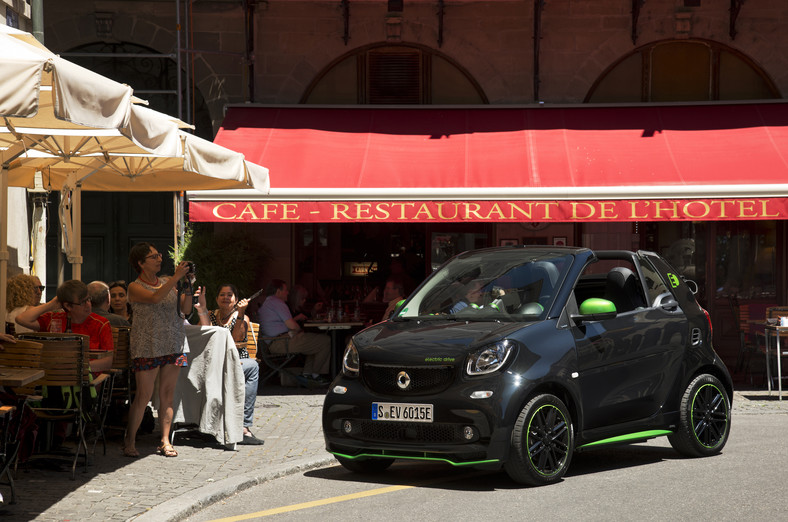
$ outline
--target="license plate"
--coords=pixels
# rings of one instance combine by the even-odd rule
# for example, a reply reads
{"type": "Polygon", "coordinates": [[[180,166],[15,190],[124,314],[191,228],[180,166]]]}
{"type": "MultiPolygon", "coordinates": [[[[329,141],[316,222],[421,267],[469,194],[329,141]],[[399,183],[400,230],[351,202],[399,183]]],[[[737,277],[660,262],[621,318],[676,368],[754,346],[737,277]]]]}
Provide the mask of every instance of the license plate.
{"type": "Polygon", "coordinates": [[[372,403],[372,420],[385,421],[397,421],[418,422],[433,423],[433,405],[428,404],[390,403],[372,403]]]}

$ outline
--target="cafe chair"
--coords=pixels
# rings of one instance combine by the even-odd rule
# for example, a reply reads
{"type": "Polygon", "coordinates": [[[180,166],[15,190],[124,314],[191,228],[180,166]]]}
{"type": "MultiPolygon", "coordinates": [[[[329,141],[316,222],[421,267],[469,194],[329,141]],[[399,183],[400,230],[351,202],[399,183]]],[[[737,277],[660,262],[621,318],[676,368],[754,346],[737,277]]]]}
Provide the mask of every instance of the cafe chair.
{"type": "Polygon", "coordinates": [[[102,418],[105,429],[126,430],[126,420],[124,416],[128,410],[132,401],[133,389],[133,384],[129,346],[130,342],[130,327],[112,327],[114,347],[114,357],[110,373],[112,377],[112,387],[106,402],[106,408],[102,418]]]}
{"type": "Polygon", "coordinates": [[[247,337],[247,350],[249,358],[256,359],[257,355],[257,345],[259,334],[260,325],[251,321],[249,334],[247,337]]]}
{"type": "MultiPolygon", "coordinates": [[[[105,438],[100,422],[96,420],[98,400],[92,398],[96,388],[109,378],[109,374],[103,374],[95,378],[91,375],[89,363],[90,353],[88,335],[65,333],[66,334],[38,332],[20,334],[20,338],[38,342],[43,345],[39,367],[45,371],[45,377],[36,383],[45,388],[49,400],[45,399],[32,408],[38,419],[50,423],[65,421],[72,422],[76,430],[77,443],[72,462],[72,480],[74,480],[77,462],[82,452],[84,456],[86,472],[88,463],[88,448],[85,436],[86,425],[90,424],[97,429],[97,437],[105,438]],[[63,393],[63,403],[54,402],[53,395],[63,393]],[[89,408],[85,404],[89,399],[93,405],[89,408]]],[[[55,458],[59,456],[39,454],[33,457],[46,458],[55,458]]]]}
{"type": "MultiPolygon", "coordinates": [[[[289,336],[283,336],[273,337],[255,336],[258,338],[256,355],[258,360],[262,362],[267,368],[261,368],[259,382],[259,386],[261,386],[272,377],[282,373],[295,376],[292,372],[287,369],[288,365],[292,364],[299,354],[295,353],[291,353],[287,350],[283,353],[271,353],[268,345],[274,341],[284,341],[286,347],[289,346],[289,336]]],[[[259,325],[252,322],[252,329],[254,332],[256,326],[259,333],[259,325]]]]}
{"type": "MultiPolygon", "coordinates": [[[[15,469],[23,434],[21,429],[23,422],[23,417],[27,401],[33,398],[20,388],[13,390],[17,400],[16,405],[8,404],[0,406],[0,483],[9,486],[11,494],[11,504],[16,503],[16,492],[13,474],[11,470],[13,464],[15,469]]],[[[0,351],[0,367],[10,367],[39,368],[42,344],[30,341],[19,340],[15,344],[8,343],[4,345],[4,350],[0,351]]],[[[4,500],[0,495],[0,501],[4,500]]]]}
{"type": "Polygon", "coordinates": [[[730,306],[739,340],[740,347],[736,365],[736,371],[743,371],[745,376],[749,375],[752,385],[752,375],[750,371],[752,355],[757,353],[757,348],[750,322],[751,317],[749,304],[740,304],[736,296],[730,296],[730,306]]]}

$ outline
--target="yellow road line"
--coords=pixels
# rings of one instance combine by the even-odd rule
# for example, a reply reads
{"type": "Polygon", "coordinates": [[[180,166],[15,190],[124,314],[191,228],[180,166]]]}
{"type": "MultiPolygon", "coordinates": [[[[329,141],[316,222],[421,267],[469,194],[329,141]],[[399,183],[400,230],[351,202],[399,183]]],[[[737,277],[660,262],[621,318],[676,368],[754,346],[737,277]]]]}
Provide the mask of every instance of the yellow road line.
{"type": "Polygon", "coordinates": [[[444,482],[450,482],[464,479],[470,477],[477,477],[481,474],[487,475],[492,472],[482,472],[476,471],[452,477],[440,477],[428,480],[420,481],[411,485],[401,485],[384,487],[365,491],[318,500],[274,508],[262,511],[213,520],[212,522],[235,522],[301,510],[321,506],[394,492],[444,482]]]}
{"type": "Polygon", "coordinates": [[[409,485],[407,486],[392,486],[345,495],[291,505],[237,516],[217,519],[212,522],[232,522],[246,520],[305,509],[372,496],[389,493],[416,487],[415,485],[409,485]]]}

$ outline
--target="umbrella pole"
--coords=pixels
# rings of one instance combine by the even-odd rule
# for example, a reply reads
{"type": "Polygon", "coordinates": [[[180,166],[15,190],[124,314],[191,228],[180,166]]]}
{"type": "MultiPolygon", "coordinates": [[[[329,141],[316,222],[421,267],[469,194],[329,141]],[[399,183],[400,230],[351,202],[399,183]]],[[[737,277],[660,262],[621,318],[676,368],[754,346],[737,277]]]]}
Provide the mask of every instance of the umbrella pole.
{"type": "Polygon", "coordinates": [[[82,276],[81,271],[82,262],[81,241],[81,183],[77,183],[73,193],[72,218],[72,224],[74,232],[73,237],[73,249],[74,255],[72,259],[72,279],[81,280],[82,276]]]}
{"type": "Polygon", "coordinates": [[[2,327],[2,332],[5,332],[6,311],[6,292],[8,269],[8,262],[9,256],[7,244],[8,208],[8,167],[4,163],[0,177],[0,327],[2,327]]]}

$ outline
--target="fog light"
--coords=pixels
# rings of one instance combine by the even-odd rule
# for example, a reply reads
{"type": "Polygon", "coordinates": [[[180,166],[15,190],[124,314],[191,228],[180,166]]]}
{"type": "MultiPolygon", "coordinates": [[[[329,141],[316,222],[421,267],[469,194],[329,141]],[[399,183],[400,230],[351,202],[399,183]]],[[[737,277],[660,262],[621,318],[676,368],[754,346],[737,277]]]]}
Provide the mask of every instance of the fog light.
{"type": "Polygon", "coordinates": [[[345,433],[349,434],[352,432],[353,426],[352,428],[352,424],[349,420],[345,420],[343,423],[343,429],[345,433]]]}
{"type": "Polygon", "coordinates": [[[485,399],[490,397],[493,395],[493,391],[475,391],[469,396],[473,399],[485,399]]]}
{"type": "Polygon", "coordinates": [[[347,388],[343,386],[338,385],[333,388],[333,392],[337,394],[344,394],[347,392],[347,388]]]}
{"type": "Polygon", "coordinates": [[[474,431],[473,427],[469,426],[465,426],[463,429],[463,435],[466,440],[472,440],[474,437],[474,431]]]}

